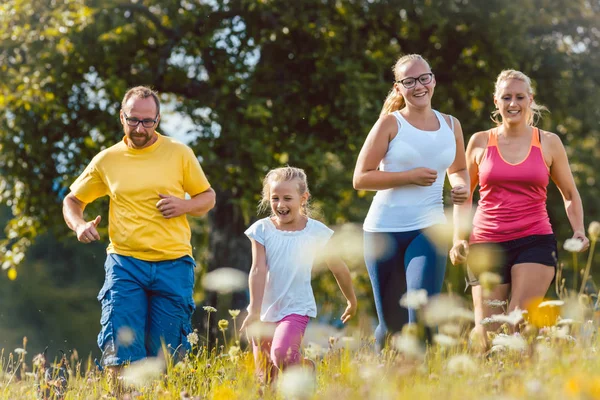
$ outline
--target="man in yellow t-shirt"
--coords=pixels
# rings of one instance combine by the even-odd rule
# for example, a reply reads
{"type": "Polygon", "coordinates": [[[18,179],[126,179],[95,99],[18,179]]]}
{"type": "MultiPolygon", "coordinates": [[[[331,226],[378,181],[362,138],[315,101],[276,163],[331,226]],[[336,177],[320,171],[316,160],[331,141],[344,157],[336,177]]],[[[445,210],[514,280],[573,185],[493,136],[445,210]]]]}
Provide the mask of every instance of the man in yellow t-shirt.
{"type": "Polygon", "coordinates": [[[130,89],[124,96],[119,114],[125,135],[122,141],[96,155],[84,171],[70,187],[71,191],[63,201],[64,220],[83,244],[101,239],[96,229],[102,217],[87,221],[82,216],[87,204],[104,195],[110,196],[108,223],[110,243],[107,250],[105,283],[97,296],[102,305],[101,331],[98,340],[104,366],[115,367],[150,356],[155,356],[160,352],[162,340],[171,352],[184,351],[190,347],[187,336],[191,331],[191,316],[195,308],[193,293],[195,263],[192,257],[191,232],[186,215],[202,216],[215,206],[215,194],[192,150],[174,139],[160,135],[155,129],[160,121],[160,104],[157,94],[147,87],[141,86],[130,89]]]}

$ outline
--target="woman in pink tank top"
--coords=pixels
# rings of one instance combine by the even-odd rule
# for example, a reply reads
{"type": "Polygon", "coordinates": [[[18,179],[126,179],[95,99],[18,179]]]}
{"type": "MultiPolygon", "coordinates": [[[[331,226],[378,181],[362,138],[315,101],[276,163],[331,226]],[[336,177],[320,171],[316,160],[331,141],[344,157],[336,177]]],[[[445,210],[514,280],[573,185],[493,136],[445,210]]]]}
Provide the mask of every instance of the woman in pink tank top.
{"type": "Polygon", "coordinates": [[[570,170],[566,152],[559,137],[554,133],[542,131],[533,126],[534,122],[546,108],[535,103],[530,79],[520,71],[506,70],[501,72],[496,81],[494,100],[497,109],[494,113],[495,128],[474,134],[468,143],[466,155],[471,184],[471,199],[475,188],[479,185],[480,198],[474,218],[472,231],[469,242],[457,240],[449,253],[453,264],[468,262],[469,283],[472,287],[476,325],[473,333],[481,343],[487,346],[485,328],[480,322],[495,313],[483,300],[508,301],[508,311],[525,308],[530,300],[545,296],[554,277],[557,260],[557,247],[546,209],[547,188],[550,178],[554,181],[563,196],[568,219],[574,232],[573,238],[583,241],[583,251],[590,245],[584,231],[582,202],[570,170]],[[501,276],[501,282],[485,299],[478,279],[480,272],[491,270],[501,276]],[[484,266],[474,258],[478,250],[484,250],[495,265],[484,266]]]}

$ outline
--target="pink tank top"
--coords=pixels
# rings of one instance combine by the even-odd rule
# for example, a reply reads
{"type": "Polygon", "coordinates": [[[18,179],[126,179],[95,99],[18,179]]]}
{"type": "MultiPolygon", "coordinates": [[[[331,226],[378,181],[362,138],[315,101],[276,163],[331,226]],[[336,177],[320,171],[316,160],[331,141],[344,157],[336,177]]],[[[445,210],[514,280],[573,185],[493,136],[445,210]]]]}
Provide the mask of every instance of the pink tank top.
{"type": "Polygon", "coordinates": [[[473,222],[473,228],[470,239],[470,243],[495,242],[502,242],[540,234],[553,234],[546,208],[547,188],[550,174],[542,153],[538,128],[534,128],[529,152],[525,159],[517,164],[512,164],[504,160],[498,148],[497,129],[490,130],[488,144],[479,168],[480,198],[473,222]]]}

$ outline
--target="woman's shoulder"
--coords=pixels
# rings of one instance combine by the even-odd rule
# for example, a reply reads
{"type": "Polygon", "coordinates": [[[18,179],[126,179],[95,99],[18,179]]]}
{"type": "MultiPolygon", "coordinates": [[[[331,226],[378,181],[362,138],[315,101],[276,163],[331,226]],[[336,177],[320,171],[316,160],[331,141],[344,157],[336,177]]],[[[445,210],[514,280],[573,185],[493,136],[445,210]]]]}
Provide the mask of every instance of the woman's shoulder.
{"type": "Polygon", "coordinates": [[[483,148],[487,147],[491,130],[487,130],[485,131],[481,131],[474,133],[471,137],[469,141],[469,146],[472,148],[478,148],[483,147],[483,148]]]}

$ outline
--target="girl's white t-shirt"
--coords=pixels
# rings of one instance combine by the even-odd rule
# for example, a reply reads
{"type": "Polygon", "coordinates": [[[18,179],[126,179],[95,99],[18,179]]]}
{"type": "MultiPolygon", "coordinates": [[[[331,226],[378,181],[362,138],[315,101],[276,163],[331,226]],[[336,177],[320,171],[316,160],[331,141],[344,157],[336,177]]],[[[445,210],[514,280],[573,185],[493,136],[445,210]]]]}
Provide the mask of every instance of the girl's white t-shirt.
{"type": "Polygon", "coordinates": [[[264,295],[261,308],[260,319],[265,322],[277,322],[291,314],[295,314],[316,317],[316,304],[311,285],[311,273],[314,261],[319,251],[323,249],[334,232],[321,222],[308,218],[305,229],[298,231],[288,231],[278,230],[271,219],[268,217],[257,221],[245,231],[246,236],[265,246],[266,253],[267,275],[264,295]]]}

